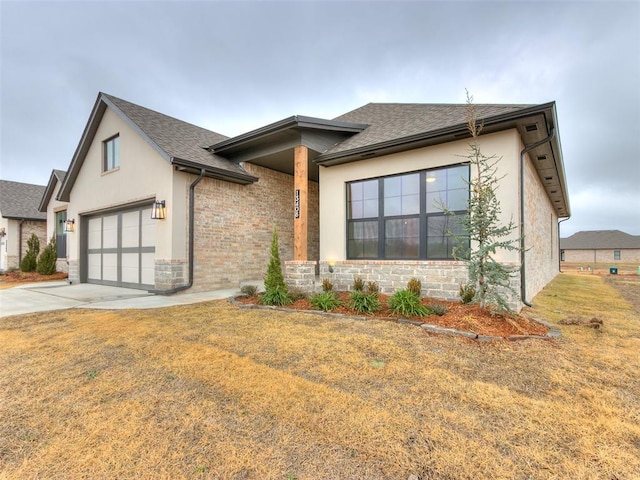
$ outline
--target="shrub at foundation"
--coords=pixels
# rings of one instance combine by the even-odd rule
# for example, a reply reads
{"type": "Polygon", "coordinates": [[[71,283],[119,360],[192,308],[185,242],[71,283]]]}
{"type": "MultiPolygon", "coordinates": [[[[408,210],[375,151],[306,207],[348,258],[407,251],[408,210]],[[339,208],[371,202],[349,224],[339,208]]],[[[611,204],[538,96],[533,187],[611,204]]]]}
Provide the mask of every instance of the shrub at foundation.
{"type": "Polygon", "coordinates": [[[24,257],[21,262],[20,267],[21,272],[31,272],[35,271],[37,264],[37,257],[40,250],[40,243],[38,237],[33,233],[30,238],[27,242],[27,251],[24,257]]]}
{"type": "Polygon", "coordinates": [[[56,237],[52,236],[48,244],[40,255],[37,264],[36,269],[37,273],[44,275],[51,275],[56,273],[57,250],[56,247],[56,237]]]}
{"type": "Polygon", "coordinates": [[[270,260],[268,265],[264,283],[265,283],[265,291],[260,298],[262,303],[266,305],[272,305],[283,306],[291,303],[291,299],[288,293],[288,289],[284,279],[279,253],[278,237],[276,229],[274,226],[270,255],[270,260]]]}

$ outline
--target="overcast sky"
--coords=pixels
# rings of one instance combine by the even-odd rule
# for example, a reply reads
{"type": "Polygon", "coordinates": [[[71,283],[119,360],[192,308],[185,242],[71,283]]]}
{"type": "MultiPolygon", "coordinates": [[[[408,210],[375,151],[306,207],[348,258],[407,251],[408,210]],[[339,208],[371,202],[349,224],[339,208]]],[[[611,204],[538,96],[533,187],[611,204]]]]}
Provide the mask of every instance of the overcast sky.
{"type": "Polygon", "coordinates": [[[543,103],[555,100],[573,217],[562,225],[562,237],[583,230],[619,229],[640,236],[640,2],[252,2],[93,2],[41,2],[0,0],[1,88],[0,178],[45,185],[53,168],[67,170],[99,90],[226,135],[235,135],[295,114],[332,118],[369,102],[464,103],[466,87],[478,103],[543,103]]]}

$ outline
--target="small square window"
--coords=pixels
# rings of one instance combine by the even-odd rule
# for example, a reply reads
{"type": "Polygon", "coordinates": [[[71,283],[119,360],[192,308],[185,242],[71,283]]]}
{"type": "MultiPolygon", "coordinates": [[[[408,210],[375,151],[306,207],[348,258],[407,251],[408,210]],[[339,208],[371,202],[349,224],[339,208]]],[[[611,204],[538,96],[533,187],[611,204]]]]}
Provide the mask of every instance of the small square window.
{"type": "Polygon", "coordinates": [[[103,153],[104,157],[103,166],[103,171],[107,171],[112,170],[120,166],[119,155],[120,151],[119,144],[119,136],[116,136],[109,139],[104,142],[104,149],[103,153]]]}
{"type": "Polygon", "coordinates": [[[620,260],[621,258],[620,250],[614,250],[614,260],[620,260]]]}

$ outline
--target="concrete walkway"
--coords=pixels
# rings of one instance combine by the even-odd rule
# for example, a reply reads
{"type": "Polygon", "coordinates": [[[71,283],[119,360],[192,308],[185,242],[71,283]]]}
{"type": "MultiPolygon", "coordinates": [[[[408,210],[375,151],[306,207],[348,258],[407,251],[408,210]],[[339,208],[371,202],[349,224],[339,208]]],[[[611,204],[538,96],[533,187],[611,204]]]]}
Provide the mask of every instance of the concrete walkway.
{"type": "MultiPolygon", "coordinates": [[[[239,288],[219,290],[199,293],[180,293],[170,296],[154,295],[143,290],[88,284],[69,285],[64,281],[53,281],[27,284],[0,290],[0,317],[29,313],[74,308],[113,309],[147,309],[190,304],[212,300],[227,298],[240,293],[239,288]]],[[[244,282],[247,283],[259,284],[262,282],[244,282]]]]}

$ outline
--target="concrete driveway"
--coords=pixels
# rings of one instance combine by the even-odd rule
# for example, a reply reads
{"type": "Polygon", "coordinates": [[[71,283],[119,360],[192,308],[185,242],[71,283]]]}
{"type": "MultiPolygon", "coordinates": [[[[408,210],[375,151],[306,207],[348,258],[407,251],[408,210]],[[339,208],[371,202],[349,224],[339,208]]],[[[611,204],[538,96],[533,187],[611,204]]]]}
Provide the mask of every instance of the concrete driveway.
{"type": "Polygon", "coordinates": [[[0,290],[0,317],[29,313],[74,308],[115,309],[146,309],[189,304],[218,299],[226,298],[239,293],[239,289],[230,289],[199,293],[185,293],[168,296],[154,295],[142,290],[89,284],[68,285],[65,281],[56,281],[28,284],[0,290]]]}

